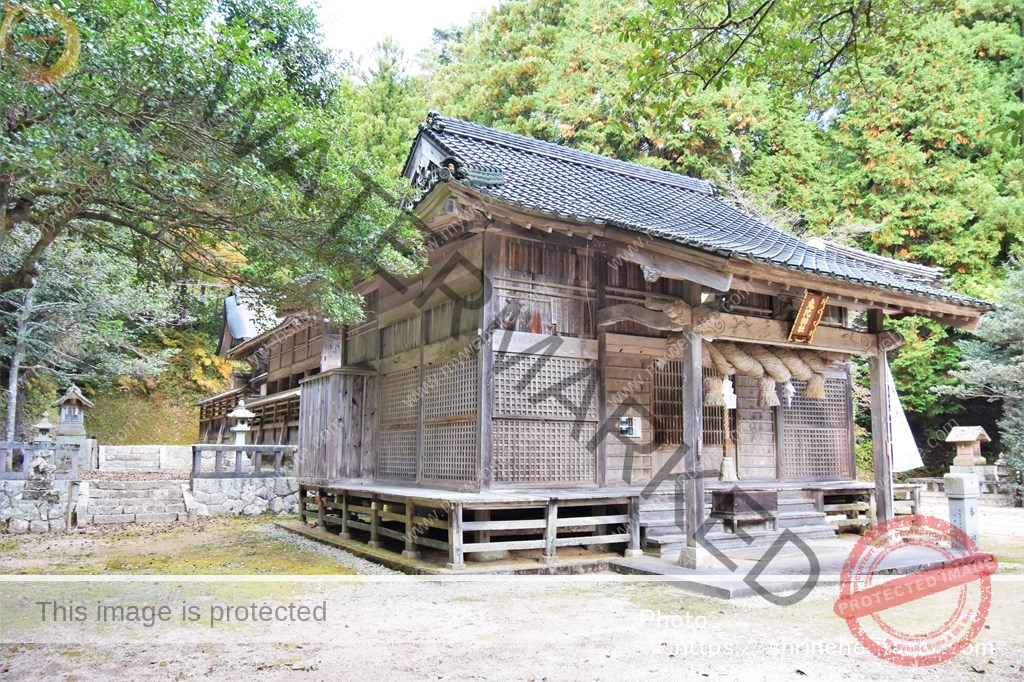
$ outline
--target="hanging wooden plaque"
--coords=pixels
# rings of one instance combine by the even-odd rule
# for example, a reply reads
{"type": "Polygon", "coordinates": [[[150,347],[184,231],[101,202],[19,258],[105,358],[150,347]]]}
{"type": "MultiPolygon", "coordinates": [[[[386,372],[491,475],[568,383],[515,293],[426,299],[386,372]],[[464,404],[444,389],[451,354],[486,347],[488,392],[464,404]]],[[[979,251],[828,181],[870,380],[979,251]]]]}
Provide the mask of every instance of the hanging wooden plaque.
{"type": "Polygon", "coordinates": [[[823,314],[827,306],[828,296],[807,291],[804,296],[789,335],[789,340],[794,342],[811,344],[823,314]]]}

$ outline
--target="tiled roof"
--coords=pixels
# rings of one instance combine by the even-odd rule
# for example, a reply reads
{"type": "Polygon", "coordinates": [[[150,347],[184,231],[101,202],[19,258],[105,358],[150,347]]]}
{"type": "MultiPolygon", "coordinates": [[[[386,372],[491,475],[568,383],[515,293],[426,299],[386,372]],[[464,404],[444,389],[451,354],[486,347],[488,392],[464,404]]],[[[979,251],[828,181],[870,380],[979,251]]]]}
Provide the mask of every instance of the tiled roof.
{"type": "Polygon", "coordinates": [[[989,310],[995,306],[987,302],[941,289],[904,272],[906,263],[876,256],[859,259],[853,250],[824,249],[807,243],[744,212],[717,197],[712,184],[678,174],[653,169],[501,131],[432,113],[420,133],[472,171],[462,182],[501,201],[552,215],[611,225],[671,241],[717,255],[805,271],[833,278],[989,310]],[[482,168],[491,179],[485,184],[473,182],[482,168]],[[500,185],[492,177],[499,172],[500,185]],[[892,269],[884,266],[886,261],[893,263],[892,269]]]}

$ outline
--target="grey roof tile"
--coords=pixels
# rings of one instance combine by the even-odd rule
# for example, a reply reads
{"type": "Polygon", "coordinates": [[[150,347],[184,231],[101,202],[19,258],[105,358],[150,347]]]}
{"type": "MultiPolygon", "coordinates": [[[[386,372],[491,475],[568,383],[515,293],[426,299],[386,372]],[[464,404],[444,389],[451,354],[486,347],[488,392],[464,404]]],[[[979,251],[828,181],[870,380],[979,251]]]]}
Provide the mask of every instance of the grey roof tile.
{"type": "Polygon", "coordinates": [[[463,163],[500,172],[503,182],[497,185],[475,185],[465,180],[472,188],[507,203],[557,216],[571,216],[581,220],[604,223],[658,237],[710,253],[810,272],[832,278],[850,281],[978,308],[993,309],[993,304],[936,287],[930,283],[881,266],[893,259],[858,258],[854,250],[825,249],[805,242],[742,211],[720,199],[711,183],[674,173],[657,170],[481,126],[477,124],[432,114],[420,132],[463,163]]]}

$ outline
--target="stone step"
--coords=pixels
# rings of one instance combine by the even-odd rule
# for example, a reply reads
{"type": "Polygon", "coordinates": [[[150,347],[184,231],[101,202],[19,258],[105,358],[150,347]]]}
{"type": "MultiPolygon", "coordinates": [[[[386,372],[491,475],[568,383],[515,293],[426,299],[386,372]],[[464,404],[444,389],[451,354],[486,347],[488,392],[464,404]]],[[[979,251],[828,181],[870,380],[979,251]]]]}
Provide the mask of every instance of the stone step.
{"type": "Polygon", "coordinates": [[[155,513],[103,514],[95,514],[87,517],[88,522],[96,525],[113,524],[137,523],[173,522],[186,520],[186,516],[184,513],[172,512],[157,512],[155,513]]]}
{"type": "Polygon", "coordinates": [[[156,471],[160,469],[159,462],[140,462],[116,461],[114,462],[104,462],[101,470],[120,470],[143,471],[156,471]]]}
{"type": "Polygon", "coordinates": [[[105,452],[104,462],[117,461],[160,461],[160,451],[150,452],[139,452],[117,453],[111,453],[109,450],[105,452]]]}
{"type": "Polygon", "coordinates": [[[117,494],[96,495],[90,490],[89,499],[94,500],[101,501],[106,504],[140,504],[150,500],[158,500],[165,501],[169,500],[182,499],[183,495],[180,489],[175,490],[155,489],[151,491],[109,491],[117,494]],[[147,495],[146,492],[152,493],[147,495]]]}
{"type": "Polygon", "coordinates": [[[123,481],[116,481],[98,480],[90,481],[90,494],[95,490],[148,490],[156,488],[179,489],[182,484],[188,484],[190,481],[183,479],[178,479],[174,480],[123,481]]]}
{"type": "Polygon", "coordinates": [[[94,514],[89,517],[89,521],[94,524],[108,524],[131,523],[135,523],[135,514],[94,514]]]}
{"type": "Polygon", "coordinates": [[[179,512],[168,512],[140,513],[136,514],[135,521],[137,523],[170,522],[181,520],[184,515],[184,508],[179,512]]]}
{"type": "MultiPolygon", "coordinates": [[[[709,532],[706,537],[713,546],[721,550],[742,549],[749,547],[769,546],[774,544],[780,533],[772,530],[756,530],[752,529],[745,532],[752,540],[749,545],[742,537],[726,532],[709,532]]],[[[685,542],[685,536],[680,534],[659,536],[647,539],[644,549],[645,553],[663,557],[668,557],[678,553],[685,542]]],[[[805,541],[835,539],[835,530],[827,525],[803,527],[798,531],[794,530],[799,538],[805,541]]]]}
{"type": "Polygon", "coordinates": [[[169,512],[182,513],[186,511],[184,503],[179,504],[159,505],[133,505],[119,506],[97,505],[89,504],[87,510],[87,514],[99,514],[103,515],[120,514],[171,513],[169,512]]]}

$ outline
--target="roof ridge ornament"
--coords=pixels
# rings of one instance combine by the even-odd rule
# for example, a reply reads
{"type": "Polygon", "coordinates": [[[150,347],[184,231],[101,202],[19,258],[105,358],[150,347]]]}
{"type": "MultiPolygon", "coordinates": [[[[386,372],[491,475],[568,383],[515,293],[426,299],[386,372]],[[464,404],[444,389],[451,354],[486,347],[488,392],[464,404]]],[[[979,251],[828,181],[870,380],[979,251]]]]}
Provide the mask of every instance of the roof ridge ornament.
{"type": "Polygon", "coordinates": [[[426,126],[438,132],[443,132],[445,127],[442,119],[443,117],[441,113],[435,110],[430,110],[427,115],[426,122],[426,126]]]}

